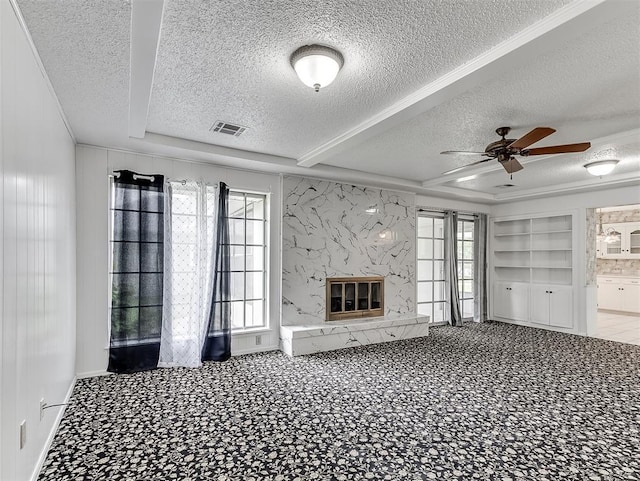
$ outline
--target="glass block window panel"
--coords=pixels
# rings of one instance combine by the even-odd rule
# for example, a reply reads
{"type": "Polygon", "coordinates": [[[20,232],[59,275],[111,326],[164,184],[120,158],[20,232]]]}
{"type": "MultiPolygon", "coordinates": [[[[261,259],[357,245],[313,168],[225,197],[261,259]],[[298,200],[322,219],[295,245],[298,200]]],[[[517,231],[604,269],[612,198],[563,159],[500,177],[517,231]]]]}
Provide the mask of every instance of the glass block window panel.
{"type": "Polygon", "coordinates": [[[267,282],[267,199],[266,195],[236,191],[230,190],[229,195],[229,213],[231,264],[231,316],[232,330],[237,331],[247,329],[263,328],[267,326],[266,311],[267,306],[266,295],[268,287],[267,282]]]}

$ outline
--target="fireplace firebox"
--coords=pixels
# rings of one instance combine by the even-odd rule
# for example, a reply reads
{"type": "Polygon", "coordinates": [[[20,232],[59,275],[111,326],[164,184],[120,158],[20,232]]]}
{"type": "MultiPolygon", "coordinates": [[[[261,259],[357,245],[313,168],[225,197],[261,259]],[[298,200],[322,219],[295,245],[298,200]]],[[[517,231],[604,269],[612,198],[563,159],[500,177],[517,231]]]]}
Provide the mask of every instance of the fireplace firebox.
{"type": "Polygon", "coordinates": [[[384,316],[384,277],[378,276],[371,276],[367,277],[339,277],[326,279],[326,321],[384,316]]]}

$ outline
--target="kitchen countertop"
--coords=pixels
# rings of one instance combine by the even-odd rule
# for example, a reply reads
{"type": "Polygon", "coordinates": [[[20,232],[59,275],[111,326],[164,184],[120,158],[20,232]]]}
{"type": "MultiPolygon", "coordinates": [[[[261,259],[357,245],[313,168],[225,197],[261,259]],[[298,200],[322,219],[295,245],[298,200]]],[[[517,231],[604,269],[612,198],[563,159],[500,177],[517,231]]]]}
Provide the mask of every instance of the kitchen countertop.
{"type": "Polygon", "coordinates": [[[626,278],[635,279],[640,278],[640,274],[598,274],[597,277],[607,277],[622,278],[626,278]]]}

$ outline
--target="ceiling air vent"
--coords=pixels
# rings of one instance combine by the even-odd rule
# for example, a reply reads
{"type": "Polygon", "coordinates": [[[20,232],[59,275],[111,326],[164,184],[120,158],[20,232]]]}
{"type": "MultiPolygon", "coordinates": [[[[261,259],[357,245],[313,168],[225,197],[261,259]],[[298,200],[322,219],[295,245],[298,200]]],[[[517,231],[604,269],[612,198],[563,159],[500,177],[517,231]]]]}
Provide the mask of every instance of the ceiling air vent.
{"type": "Polygon", "coordinates": [[[515,187],[515,184],[512,184],[508,183],[506,184],[496,185],[495,188],[508,188],[515,187]]]}
{"type": "Polygon", "coordinates": [[[217,121],[211,126],[210,130],[214,132],[231,135],[237,137],[238,137],[247,130],[247,127],[236,125],[226,122],[221,121],[217,121]]]}

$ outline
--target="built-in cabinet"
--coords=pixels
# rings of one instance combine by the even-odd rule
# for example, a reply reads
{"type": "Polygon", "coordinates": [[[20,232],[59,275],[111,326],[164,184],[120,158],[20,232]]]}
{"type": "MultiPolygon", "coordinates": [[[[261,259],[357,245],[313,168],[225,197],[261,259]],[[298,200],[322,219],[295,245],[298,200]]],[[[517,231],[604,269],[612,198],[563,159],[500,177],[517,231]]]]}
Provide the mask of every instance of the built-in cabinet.
{"type": "Polygon", "coordinates": [[[628,277],[598,276],[598,308],[611,310],[640,313],[640,278],[628,277]]]}
{"type": "Polygon", "coordinates": [[[569,286],[556,286],[548,287],[536,285],[532,285],[530,289],[531,298],[530,321],[537,324],[566,328],[573,328],[572,312],[573,298],[573,288],[569,286]]]}
{"type": "Polygon", "coordinates": [[[492,290],[492,312],[494,317],[526,324],[548,326],[552,328],[572,329],[574,325],[573,313],[574,299],[574,227],[573,214],[533,216],[524,218],[500,218],[492,220],[491,231],[491,254],[490,270],[492,290]]]}
{"type": "Polygon", "coordinates": [[[513,282],[515,283],[499,282],[495,284],[494,297],[494,315],[501,317],[521,321],[526,321],[528,317],[529,307],[529,288],[528,284],[513,282]]]}
{"type": "Polygon", "coordinates": [[[620,259],[631,259],[635,258],[640,259],[640,222],[628,222],[624,223],[603,224],[602,228],[607,237],[607,241],[600,239],[597,243],[597,255],[599,258],[620,259]]]}

